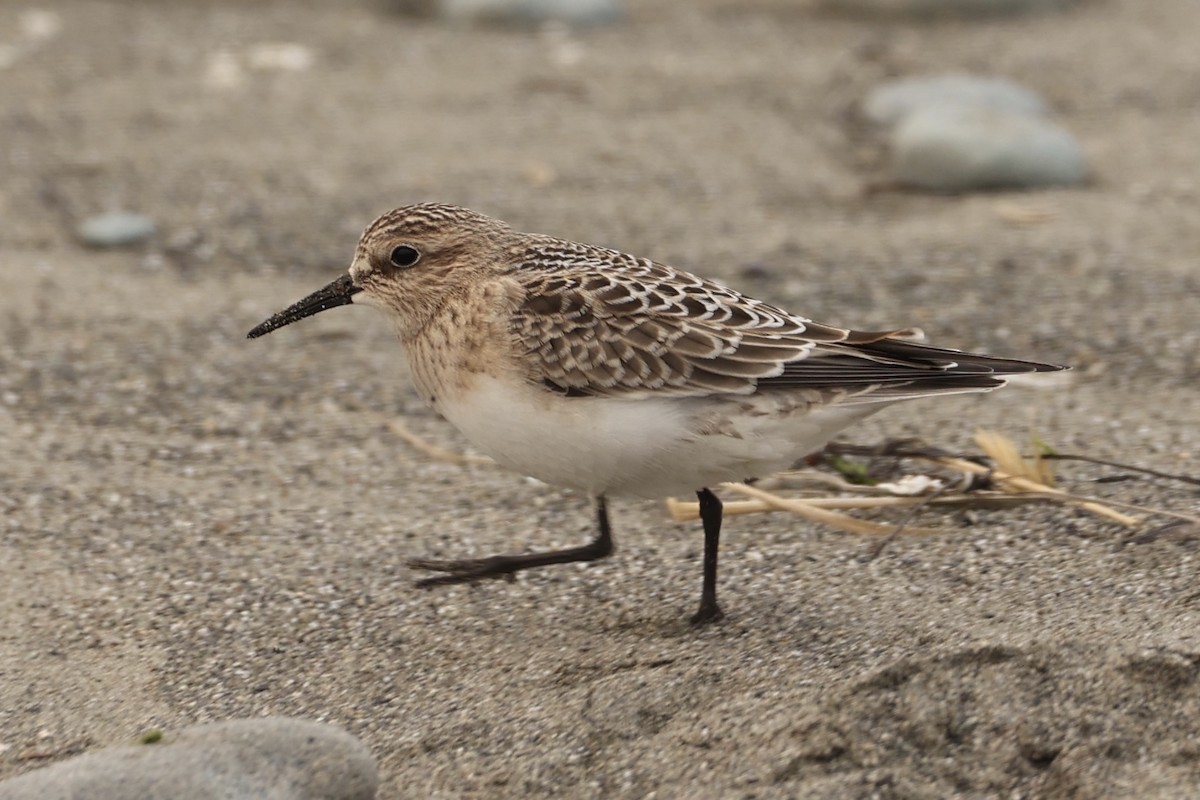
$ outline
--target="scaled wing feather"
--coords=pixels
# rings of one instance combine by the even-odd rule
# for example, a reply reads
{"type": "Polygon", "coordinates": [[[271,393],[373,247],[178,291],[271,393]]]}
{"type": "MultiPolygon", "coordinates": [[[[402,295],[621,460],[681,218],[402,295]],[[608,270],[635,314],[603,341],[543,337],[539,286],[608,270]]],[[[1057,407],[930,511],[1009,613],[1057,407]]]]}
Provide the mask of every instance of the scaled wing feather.
{"type": "Polygon", "coordinates": [[[1048,365],[977,355],[919,344],[916,330],[860,332],[820,324],[743,295],[717,283],[647,260],[611,250],[536,236],[532,244],[514,255],[512,274],[525,293],[513,316],[513,333],[525,349],[532,378],[551,389],[573,396],[697,396],[811,388],[846,393],[859,403],[943,393],[986,390],[1004,384],[1003,374],[1048,370],[1048,365]]]}

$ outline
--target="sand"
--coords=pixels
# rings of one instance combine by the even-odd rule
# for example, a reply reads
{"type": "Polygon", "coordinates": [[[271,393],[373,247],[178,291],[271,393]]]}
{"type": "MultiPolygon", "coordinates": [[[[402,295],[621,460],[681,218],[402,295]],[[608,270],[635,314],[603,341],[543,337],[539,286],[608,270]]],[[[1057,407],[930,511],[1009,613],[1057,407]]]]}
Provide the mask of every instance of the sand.
{"type": "MultiPolygon", "coordinates": [[[[700,526],[672,523],[658,501],[611,502],[618,551],[611,560],[472,587],[419,591],[404,559],[579,544],[593,535],[588,500],[494,468],[431,462],[388,430],[394,418],[444,448],[470,448],[414,395],[388,325],[369,310],[340,309],[251,343],[247,329],[344,270],[360,229],[382,210],[423,199],[462,203],[531,230],[619,247],[704,273],[823,321],[867,328],[921,325],[935,343],[1073,364],[1069,385],[897,406],[848,433],[858,443],[911,435],[963,449],[979,426],[1042,437],[1060,449],[1195,474],[1200,472],[1198,310],[1200,83],[1200,5],[1191,0],[1081,2],[1061,13],[979,21],[874,24],[779,0],[635,3],[627,25],[582,33],[456,29],[394,14],[378,3],[59,2],[60,29],[0,68],[0,220],[0,778],[160,728],[275,713],[335,722],[361,738],[381,762],[384,797],[1176,798],[1200,793],[1200,598],[1195,587],[1197,531],[1184,528],[1139,544],[1117,525],[1060,505],[925,516],[944,536],[899,539],[868,563],[870,540],[779,515],[729,519],[722,551],[723,624],[696,632],[685,624],[700,591],[700,526]],[[879,148],[853,117],[854,103],[886,77],[953,70],[1003,75],[1042,93],[1085,146],[1095,177],[1085,189],[945,197],[862,191],[882,176],[879,148]],[[147,249],[101,253],[80,248],[72,232],[82,218],[117,206],[153,215],[161,234],[147,249]],[[282,68],[267,43],[299,43],[313,58],[307,69],[282,68]]],[[[1067,489],[1197,514],[1196,487],[1142,478],[1096,483],[1114,470],[1072,464],[1059,469],[1067,489]]],[[[3,41],[17,41],[22,3],[0,7],[3,41]]]]}

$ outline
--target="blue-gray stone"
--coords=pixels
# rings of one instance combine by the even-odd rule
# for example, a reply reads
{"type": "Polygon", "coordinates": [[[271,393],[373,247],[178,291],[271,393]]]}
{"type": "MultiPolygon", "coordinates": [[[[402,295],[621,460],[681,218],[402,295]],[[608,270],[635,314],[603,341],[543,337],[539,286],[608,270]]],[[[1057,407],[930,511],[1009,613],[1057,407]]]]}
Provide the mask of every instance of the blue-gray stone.
{"type": "Polygon", "coordinates": [[[81,242],[91,247],[117,247],[138,244],[152,237],[156,231],[156,224],[150,217],[132,212],[116,211],[87,218],[79,226],[77,232],[81,242]]]}
{"type": "Polygon", "coordinates": [[[1046,105],[1036,93],[1006,79],[956,73],[906,78],[889,81],[871,90],[861,106],[865,117],[875,124],[891,127],[918,110],[952,106],[995,109],[1001,111],[1032,116],[1040,116],[1046,114],[1046,105]]]}
{"type": "Polygon", "coordinates": [[[278,717],[200,725],[164,736],[156,743],[114,747],[86,754],[0,782],[0,800],[209,800],[216,798],[255,798],[259,800],[372,800],[379,784],[375,761],[363,744],[340,728],[310,721],[278,717]]]}
{"type": "Polygon", "coordinates": [[[1079,184],[1087,178],[1086,161],[1080,146],[1070,133],[1046,119],[994,109],[950,106],[924,109],[906,116],[893,131],[891,145],[893,177],[902,185],[937,191],[963,191],[975,189],[1047,187],[1079,184]]]}
{"type": "Polygon", "coordinates": [[[1074,0],[818,0],[818,8],[825,11],[864,16],[923,18],[953,17],[962,18],[997,16],[1042,11],[1060,8],[1070,4],[1074,0]]]}
{"type": "Polygon", "coordinates": [[[621,21],[624,16],[622,4],[617,0],[439,0],[438,13],[445,18],[457,21],[482,22],[532,25],[548,22],[560,22],[579,27],[606,25],[621,21]]]}

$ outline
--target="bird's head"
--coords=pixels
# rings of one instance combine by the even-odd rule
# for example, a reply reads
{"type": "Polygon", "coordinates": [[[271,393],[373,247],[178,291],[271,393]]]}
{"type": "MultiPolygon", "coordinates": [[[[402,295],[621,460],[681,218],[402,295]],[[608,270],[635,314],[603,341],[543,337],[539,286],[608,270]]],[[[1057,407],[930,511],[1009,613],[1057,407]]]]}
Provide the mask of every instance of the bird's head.
{"type": "Polygon", "coordinates": [[[458,206],[438,204],[421,204],[398,208],[378,218],[362,234],[349,272],[250,330],[248,338],[256,338],[304,318],[341,305],[360,304],[377,308],[392,316],[402,336],[419,327],[449,299],[495,268],[511,230],[504,223],[458,206]]]}

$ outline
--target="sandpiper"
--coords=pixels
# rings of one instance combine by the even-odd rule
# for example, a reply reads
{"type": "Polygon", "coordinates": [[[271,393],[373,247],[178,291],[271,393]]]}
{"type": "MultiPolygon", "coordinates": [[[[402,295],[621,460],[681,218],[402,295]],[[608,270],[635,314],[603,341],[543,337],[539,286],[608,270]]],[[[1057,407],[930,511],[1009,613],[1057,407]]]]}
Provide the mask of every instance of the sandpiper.
{"type": "Polygon", "coordinates": [[[605,498],[622,494],[655,497],[697,492],[705,537],[702,594],[693,624],[707,623],[723,617],[716,595],[717,558],[723,506],[709,486],[776,473],[828,442],[837,432],[894,402],[933,395],[984,392],[1003,385],[1007,374],[1061,370],[1060,366],[973,354],[921,344],[918,330],[858,331],[815,322],[673,267],[606,248],[517,231],[500,221],[452,204],[420,204],[395,209],[373,222],[362,234],[349,272],[251,330],[250,339],[330,308],[353,303],[379,308],[391,319],[408,357],[413,380],[420,393],[476,447],[517,472],[594,497],[599,532],[592,542],[576,548],[463,560],[412,559],[410,567],[442,573],[419,582],[424,586],[472,582],[545,565],[597,560],[614,550],[605,498]]]}

